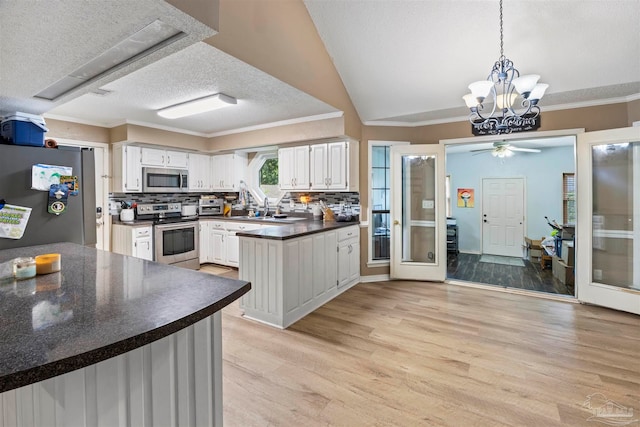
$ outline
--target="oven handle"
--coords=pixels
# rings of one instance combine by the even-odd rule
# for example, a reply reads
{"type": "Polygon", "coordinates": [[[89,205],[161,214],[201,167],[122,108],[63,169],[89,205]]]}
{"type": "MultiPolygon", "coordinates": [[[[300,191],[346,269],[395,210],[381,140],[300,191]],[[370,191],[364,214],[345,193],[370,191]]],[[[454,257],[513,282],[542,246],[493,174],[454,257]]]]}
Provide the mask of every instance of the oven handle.
{"type": "Polygon", "coordinates": [[[198,227],[198,222],[176,222],[178,223],[166,224],[159,224],[155,225],[156,229],[161,230],[183,229],[184,228],[194,227],[194,228],[198,227]]]}

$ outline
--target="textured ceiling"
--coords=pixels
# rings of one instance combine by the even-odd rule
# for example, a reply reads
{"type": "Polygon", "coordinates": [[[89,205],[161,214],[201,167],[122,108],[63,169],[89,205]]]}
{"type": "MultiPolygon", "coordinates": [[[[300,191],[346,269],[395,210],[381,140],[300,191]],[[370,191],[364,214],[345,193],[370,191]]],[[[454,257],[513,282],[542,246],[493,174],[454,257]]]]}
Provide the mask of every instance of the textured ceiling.
{"type": "MultiPolygon", "coordinates": [[[[60,0],[54,1],[0,0],[0,114],[22,111],[106,126],[129,122],[199,134],[214,135],[290,121],[340,115],[338,110],[200,41],[216,32],[161,0],[60,0]],[[36,100],[32,96],[158,17],[190,35],[178,42],[54,102],[36,100]],[[159,108],[219,91],[239,99],[238,106],[177,120],[162,119],[153,112],[159,108]],[[104,97],[89,92],[98,88],[114,91],[104,97]]],[[[468,114],[461,98],[467,91],[467,83],[485,78],[499,55],[498,0],[303,0],[362,120],[368,124],[393,124],[411,126],[463,118],[468,114]]],[[[640,0],[506,0],[504,7],[504,53],[523,74],[538,73],[550,87],[540,106],[544,109],[635,99],[640,95],[640,0]]]]}
{"type": "Polygon", "coordinates": [[[74,118],[107,126],[112,126],[126,122],[182,129],[201,134],[210,134],[276,122],[338,112],[334,108],[205,43],[200,42],[102,87],[112,93],[104,96],[89,93],[49,111],[51,115],[74,118]],[[193,116],[171,120],[158,117],[155,111],[160,108],[220,92],[238,99],[237,105],[193,116]]]}
{"type": "Polygon", "coordinates": [[[216,34],[215,30],[208,27],[162,0],[81,0],[36,1],[32,0],[0,0],[0,114],[21,111],[40,114],[79,95],[125,75],[167,55],[216,34]],[[186,35],[178,41],[154,52],[138,61],[131,63],[68,94],[53,102],[35,98],[33,96],[87,63],[97,56],[158,19],[186,35]]]}

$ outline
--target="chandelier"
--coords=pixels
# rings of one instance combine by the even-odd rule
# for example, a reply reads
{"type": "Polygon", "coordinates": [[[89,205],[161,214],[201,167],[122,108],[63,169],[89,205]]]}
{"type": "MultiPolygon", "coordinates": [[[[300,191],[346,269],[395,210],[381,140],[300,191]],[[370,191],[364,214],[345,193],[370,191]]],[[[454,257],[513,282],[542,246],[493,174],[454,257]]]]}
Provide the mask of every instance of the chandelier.
{"type": "Polygon", "coordinates": [[[538,104],[549,84],[538,83],[539,75],[520,75],[519,71],[515,68],[513,62],[504,56],[503,41],[503,11],[502,0],[499,1],[500,20],[500,57],[495,63],[487,79],[471,83],[468,87],[472,92],[462,97],[470,111],[469,120],[474,126],[489,129],[498,134],[509,133],[516,127],[523,127],[538,117],[540,113],[538,104]],[[485,105],[491,103],[491,111],[483,113],[485,105]]]}

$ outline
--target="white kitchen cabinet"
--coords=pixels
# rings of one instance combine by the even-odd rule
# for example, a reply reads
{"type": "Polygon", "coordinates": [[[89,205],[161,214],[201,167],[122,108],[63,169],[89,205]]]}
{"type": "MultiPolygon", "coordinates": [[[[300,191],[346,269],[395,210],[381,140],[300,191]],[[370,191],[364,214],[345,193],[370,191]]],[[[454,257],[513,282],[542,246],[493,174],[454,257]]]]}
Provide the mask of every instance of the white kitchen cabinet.
{"type": "Polygon", "coordinates": [[[358,157],[358,146],[357,142],[348,142],[342,141],[329,143],[311,145],[310,164],[311,186],[311,190],[355,191],[358,191],[358,169],[357,165],[358,157]]]}
{"type": "Polygon", "coordinates": [[[247,155],[244,153],[233,153],[235,154],[214,155],[211,159],[211,189],[214,191],[239,191],[241,181],[245,180],[247,168],[247,155]]]}
{"type": "Polygon", "coordinates": [[[352,226],[340,230],[338,233],[338,287],[342,287],[356,283],[360,280],[360,238],[358,226],[352,226]]]}
{"type": "Polygon", "coordinates": [[[310,186],[309,155],[309,145],[283,148],[278,150],[278,162],[279,186],[281,190],[308,190],[310,186]]]}
{"type": "Polygon", "coordinates": [[[335,142],[337,143],[317,144],[311,145],[310,158],[310,162],[311,190],[347,190],[347,184],[348,154],[346,142],[335,142]]]}
{"type": "Polygon", "coordinates": [[[210,221],[199,221],[199,260],[200,264],[212,262],[211,259],[211,253],[210,228],[210,221]]]}
{"type": "Polygon", "coordinates": [[[237,267],[239,264],[239,239],[236,233],[238,232],[255,230],[261,228],[261,224],[233,221],[222,221],[200,220],[200,263],[213,263],[217,264],[237,267]]]}
{"type": "Polygon", "coordinates": [[[142,192],[142,187],[141,151],[140,147],[123,144],[115,144],[113,148],[112,173],[112,192],[142,192]]]}
{"type": "MultiPolygon", "coordinates": [[[[246,317],[281,328],[285,328],[313,311],[357,283],[354,279],[338,288],[338,266],[337,241],[338,229],[286,240],[261,239],[244,236],[240,236],[240,258],[239,279],[252,282],[252,290],[241,298],[240,305],[246,317]]],[[[349,236],[344,241],[354,236],[349,236]]]]}
{"type": "Polygon", "coordinates": [[[118,224],[114,224],[112,228],[112,252],[148,260],[153,260],[153,230],[151,225],[137,226],[118,224]]]}
{"type": "Polygon", "coordinates": [[[212,187],[211,182],[211,169],[212,171],[211,162],[211,156],[202,154],[189,154],[189,164],[188,168],[189,174],[188,178],[189,182],[189,192],[206,192],[211,191],[212,187]]]}
{"type": "Polygon", "coordinates": [[[188,153],[176,151],[153,148],[146,147],[142,147],[141,158],[141,162],[143,166],[161,167],[166,168],[186,169],[188,166],[188,153]]]}

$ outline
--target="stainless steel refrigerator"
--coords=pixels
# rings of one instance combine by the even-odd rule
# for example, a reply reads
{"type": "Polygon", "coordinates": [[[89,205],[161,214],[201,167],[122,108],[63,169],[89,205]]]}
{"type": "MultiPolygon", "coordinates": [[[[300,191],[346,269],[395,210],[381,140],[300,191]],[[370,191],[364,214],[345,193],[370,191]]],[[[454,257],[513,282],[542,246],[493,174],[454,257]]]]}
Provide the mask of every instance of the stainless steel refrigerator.
{"type": "Polygon", "coordinates": [[[0,145],[0,199],[4,199],[7,204],[30,207],[32,211],[22,238],[18,239],[0,238],[0,249],[6,249],[50,243],[67,242],[95,246],[96,242],[95,162],[93,149],[61,146],[54,148],[9,145],[0,145]],[[58,215],[48,213],[49,191],[31,190],[32,176],[32,166],[36,164],[42,164],[73,167],[72,174],[78,177],[78,195],[69,195],[66,210],[58,215]]]}

